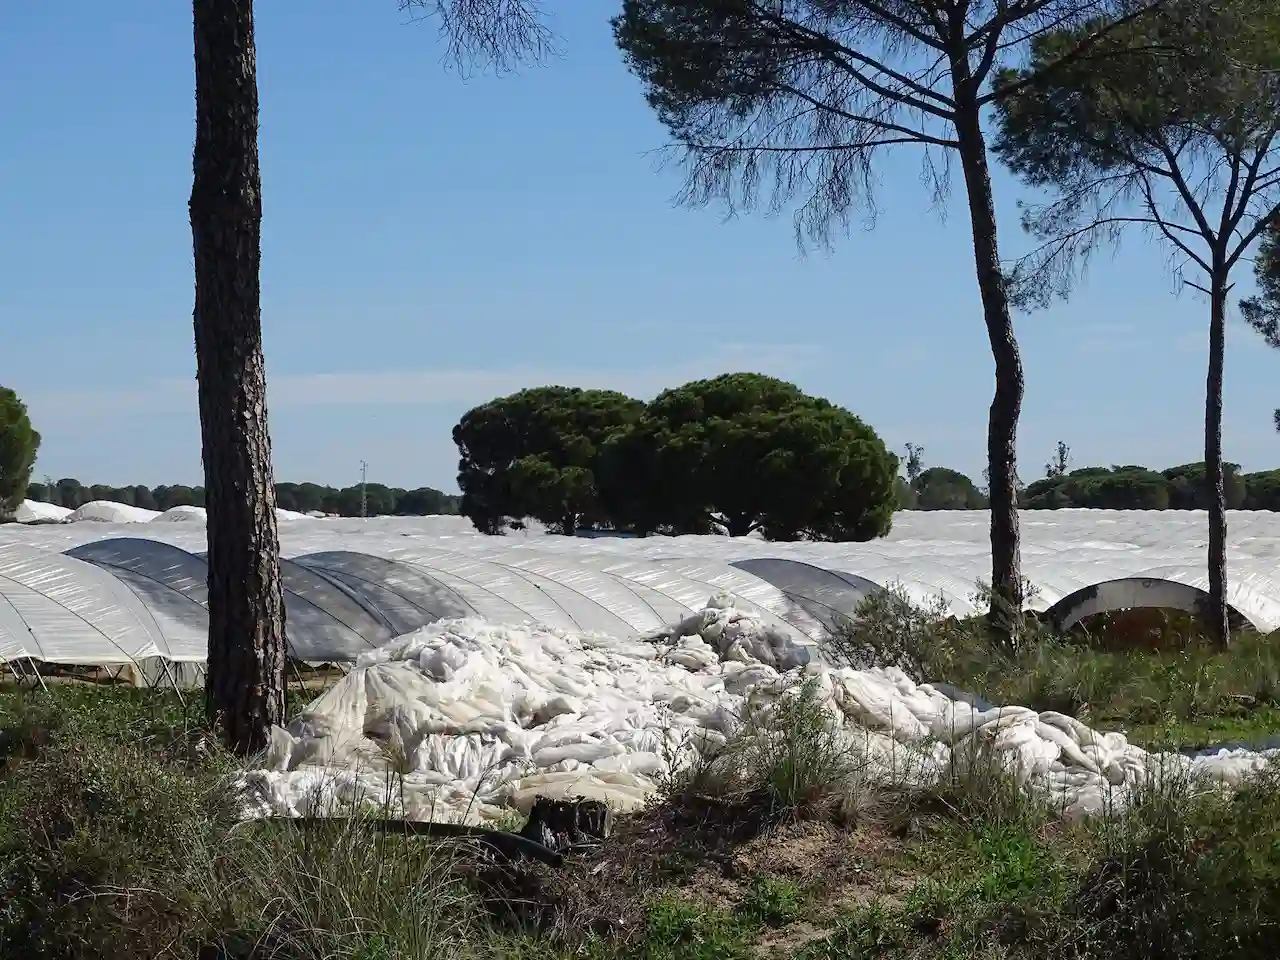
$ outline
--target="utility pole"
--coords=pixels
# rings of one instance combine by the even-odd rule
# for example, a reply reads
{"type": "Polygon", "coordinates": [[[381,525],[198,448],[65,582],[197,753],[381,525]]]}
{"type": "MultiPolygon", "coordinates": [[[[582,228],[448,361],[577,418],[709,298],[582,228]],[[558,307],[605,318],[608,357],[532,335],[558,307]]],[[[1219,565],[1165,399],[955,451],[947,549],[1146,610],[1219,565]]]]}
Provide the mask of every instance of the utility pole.
{"type": "Polygon", "coordinates": [[[360,494],[360,514],[361,518],[367,518],[367,497],[366,493],[367,471],[368,463],[362,460],[360,463],[361,469],[360,494]]]}

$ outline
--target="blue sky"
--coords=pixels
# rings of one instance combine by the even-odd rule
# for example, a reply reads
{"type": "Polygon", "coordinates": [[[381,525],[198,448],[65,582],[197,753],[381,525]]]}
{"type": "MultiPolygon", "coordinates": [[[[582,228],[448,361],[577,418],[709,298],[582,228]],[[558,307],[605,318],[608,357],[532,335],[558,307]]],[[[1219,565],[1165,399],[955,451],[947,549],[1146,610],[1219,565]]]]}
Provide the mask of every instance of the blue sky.
{"type": "MultiPolygon", "coordinates": [[[[611,42],[607,4],[552,4],[564,57],[514,76],[464,78],[444,67],[434,29],[410,22],[393,1],[310,0],[307,4],[258,3],[258,48],[264,189],[263,313],[277,479],[351,484],[367,459],[372,479],[453,489],[456,458],[449,431],[464,410],[499,394],[549,382],[611,387],[644,397],[696,377],[743,369],[782,375],[859,413],[898,451],[907,440],[924,445],[927,461],[981,474],[992,372],[958,186],[943,218],[918,180],[918,154],[906,148],[881,169],[878,224],[839,241],[831,254],[799,255],[788,217],[724,220],[720,211],[674,208],[677,173],[657,171],[651,152],[665,140],[611,42]]],[[[191,325],[192,269],[187,209],[193,124],[190,4],[174,0],[14,4],[0,33],[0,322],[0,381],[23,394],[45,439],[36,473],[103,483],[195,483],[201,478],[191,325]]],[[[1121,462],[1164,466],[1201,457],[1206,308],[1198,293],[1177,295],[1160,250],[1135,234],[1114,259],[1099,259],[1071,303],[1017,318],[1028,382],[1019,447],[1024,479],[1037,477],[1059,438],[1070,444],[1076,465],[1121,462]]],[[[1280,356],[1234,321],[1228,348],[1225,453],[1251,470],[1280,466],[1280,439],[1271,426],[1280,356]]],[[[1007,255],[1025,247],[1016,220],[1017,185],[1001,172],[995,184],[1007,255]]]]}

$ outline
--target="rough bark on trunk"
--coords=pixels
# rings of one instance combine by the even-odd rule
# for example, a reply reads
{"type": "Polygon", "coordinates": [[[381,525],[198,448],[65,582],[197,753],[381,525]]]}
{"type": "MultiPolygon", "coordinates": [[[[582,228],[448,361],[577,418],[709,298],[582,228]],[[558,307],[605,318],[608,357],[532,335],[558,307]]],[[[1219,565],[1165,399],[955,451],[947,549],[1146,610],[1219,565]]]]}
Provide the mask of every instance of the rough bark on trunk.
{"type": "Polygon", "coordinates": [[[193,0],[196,92],[196,130],[190,210],[195,268],[194,328],[208,519],[209,639],[206,708],[211,721],[229,748],[244,754],[264,747],[271,726],[283,722],[285,641],[260,312],[260,231],[262,215],[258,153],[258,102],[252,0],[193,0]]]}
{"type": "Polygon", "coordinates": [[[995,393],[989,409],[988,442],[992,604],[989,619],[998,639],[1012,645],[1021,626],[1022,595],[1016,461],[1016,435],[1024,389],[1024,376],[1019,347],[1014,333],[998,249],[996,221],[985,138],[981,129],[976,86],[968,76],[966,62],[952,67],[958,93],[956,119],[957,136],[967,196],[979,290],[995,368],[995,393]]]}
{"type": "Polygon", "coordinates": [[[1210,287],[1211,309],[1205,415],[1205,488],[1209,524],[1207,567],[1209,586],[1208,607],[1203,613],[1209,637],[1222,646],[1229,644],[1230,635],[1226,594],[1226,502],[1222,450],[1223,387],[1225,352],[1225,321],[1228,285],[1225,257],[1215,253],[1210,287]]]}

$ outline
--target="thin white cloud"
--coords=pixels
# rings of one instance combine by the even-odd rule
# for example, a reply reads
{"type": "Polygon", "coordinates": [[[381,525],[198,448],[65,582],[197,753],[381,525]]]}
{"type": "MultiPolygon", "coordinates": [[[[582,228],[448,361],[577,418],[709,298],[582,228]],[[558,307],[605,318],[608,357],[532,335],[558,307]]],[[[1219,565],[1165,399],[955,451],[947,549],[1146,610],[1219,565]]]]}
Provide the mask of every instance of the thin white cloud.
{"type": "Polygon", "coordinates": [[[1069,332],[1070,342],[1077,353],[1093,356],[1101,354],[1119,354],[1139,351],[1147,347],[1142,339],[1140,329],[1134,324],[1125,322],[1107,323],[1088,322],[1064,328],[1069,332]]]}
{"type": "MultiPolygon", "coordinates": [[[[1228,319],[1226,330],[1226,344],[1233,349],[1259,350],[1267,348],[1265,341],[1243,321],[1236,318],[1228,319]]],[[[1185,331],[1176,336],[1172,342],[1174,351],[1181,354],[1194,355],[1207,355],[1208,345],[1208,327],[1207,322],[1202,329],[1185,331]]]]}
{"type": "MultiPolygon", "coordinates": [[[[691,380],[739,370],[752,370],[786,378],[797,376],[823,356],[819,348],[796,344],[720,344],[700,356],[681,351],[670,365],[625,366],[612,359],[591,367],[542,367],[533,365],[493,369],[451,368],[268,375],[268,403],[272,410],[305,407],[377,405],[385,406],[472,405],[531,386],[552,384],[617,390],[641,398],[649,398],[663,390],[691,380]]],[[[169,378],[126,388],[47,390],[33,392],[26,399],[37,420],[67,417],[86,419],[104,415],[194,413],[196,406],[196,381],[169,378]]]]}

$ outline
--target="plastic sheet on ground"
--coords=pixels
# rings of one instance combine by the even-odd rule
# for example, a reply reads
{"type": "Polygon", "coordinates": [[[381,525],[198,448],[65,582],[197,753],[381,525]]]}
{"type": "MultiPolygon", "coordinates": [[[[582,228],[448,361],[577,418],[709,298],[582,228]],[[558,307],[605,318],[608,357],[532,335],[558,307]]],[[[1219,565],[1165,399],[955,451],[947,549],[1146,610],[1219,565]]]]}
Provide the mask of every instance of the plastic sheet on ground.
{"type": "Polygon", "coordinates": [[[529,626],[493,625],[477,619],[441,620],[360,656],[357,666],[287,728],[275,730],[264,768],[243,774],[248,816],[326,816],[367,805],[407,819],[483,823],[528,811],[536,796],[601,798],[623,813],[645,803],[672,769],[726,742],[749,716],[764,724],[781,699],[807,686],[831,725],[864,758],[870,776],[923,782],[981,758],[1000,763],[1030,789],[1041,790],[1070,819],[1121,807],[1132,790],[1160,772],[1236,784],[1280,755],[1280,750],[1223,750],[1194,757],[1149,753],[1117,733],[1100,733],[1067,716],[1017,707],[992,707],[944,685],[917,684],[898,669],[855,670],[825,666],[809,647],[717,596],[706,609],[647,641],[529,626]]]}

